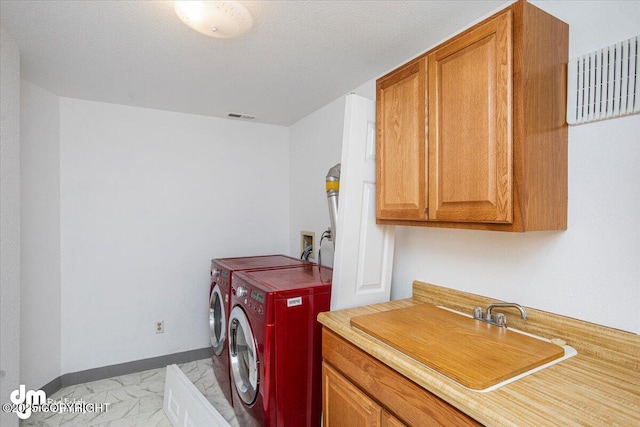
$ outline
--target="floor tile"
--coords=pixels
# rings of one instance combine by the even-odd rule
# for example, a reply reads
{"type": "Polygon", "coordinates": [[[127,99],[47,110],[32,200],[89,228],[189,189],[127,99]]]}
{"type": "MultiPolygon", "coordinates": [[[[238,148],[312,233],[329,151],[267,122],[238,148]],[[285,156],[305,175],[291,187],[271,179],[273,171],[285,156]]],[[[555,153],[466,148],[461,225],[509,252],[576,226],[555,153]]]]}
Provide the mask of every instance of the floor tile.
{"type": "Polygon", "coordinates": [[[34,426],[49,427],[59,427],[62,417],[58,414],[50,414],[50,413],[46,416],[39,414],[34,414],[26,420],[21,420],[19,424],[21,426],[26,426],[30,427],[34,426]]]}
{"type": "MultiPolygon", "coordinates": [[[[20,421],[20,427],[42,426],[47,427],[136,427],[140,426],[157,427],[172,427],[162,408],[163,402],[166,368],[160,368],[66,387],[48,397],[56,401],[82,401],[95,404],[108,403],[107,412],[69,413],[33,413],[29,419],[20,421]]],[[[221,415],[234,427],[240,427],[233,412],[222,392],[213,373],[211,358],[177,365],[221,415]]]]}
{"type": "Polygon", "coordinates": [[[140,372],[140,379],[139,383],[141,384],[151,382],[162,382],[164,383],[166,375],[166,368],[160,368],[158,369],[149,370],[140,372]]]}

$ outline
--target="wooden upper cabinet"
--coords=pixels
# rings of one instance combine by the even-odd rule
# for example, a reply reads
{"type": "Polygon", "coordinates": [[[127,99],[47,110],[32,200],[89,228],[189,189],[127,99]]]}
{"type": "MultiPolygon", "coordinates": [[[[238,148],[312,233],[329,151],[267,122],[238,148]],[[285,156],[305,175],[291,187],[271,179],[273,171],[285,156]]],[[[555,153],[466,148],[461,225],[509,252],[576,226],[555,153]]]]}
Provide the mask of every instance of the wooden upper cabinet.
{"type": "Polygon", "coordinates": [[[424,219],[427,199],[426,192],[425,111],[425,59],[408,64],[377,81],[377,206],[377,218],[424,219]]]}
{"type": "Polygon", "coordinates": [[[566,65],[568,61],[568,25],[525,1],[520,0],[378,80],[377,94],[378,158],[378,195],[377,222],[381,224],[413,225],[510,231],[565,230],[567,223],[567,167],[568,135],[566,121],[566,65]],[[413,81],[412,90],[400,90],[401,83],[413,81]],[[409,95],[420,99],[408,100],[409,95]]]}
{"type": "Polygon", "coordinates": [[[428,55],[428,114],[429,220],[471,222],[512,222],[513,207],[512,200],[512,62],[511,11],[508,10],[452,42],[436,49],[428,55]]]}

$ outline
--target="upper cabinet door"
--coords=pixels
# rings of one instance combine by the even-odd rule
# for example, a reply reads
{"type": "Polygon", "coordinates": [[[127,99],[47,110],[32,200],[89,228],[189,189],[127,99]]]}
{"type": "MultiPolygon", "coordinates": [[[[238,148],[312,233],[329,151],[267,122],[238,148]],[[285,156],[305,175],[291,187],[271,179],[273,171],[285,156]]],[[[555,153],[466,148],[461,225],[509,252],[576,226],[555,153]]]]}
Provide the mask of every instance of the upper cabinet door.
{"type": "Polygon", "coordinates": [[[519,0],[506,8],[377,80],[378,165],[377,224],[477,229],[518,232],[567,229],[568,162],[568,134],[566,122],[566,66],[568,59],[568,25],[524,0],[519,0]]]}
{"type": "Polygon", "coordinates": [[[408,64],[377,81],[377,199],[376,210],[377,218],[424,220],[427,199],[426,188],[425,119],[425,96],[426,70],[425,57],[408,64]]]}
{"type": "Polygon", "coordinates": [[[513,218],[512,111],[512,14],[510,9],[478,27],[456,38],[428,54],[428,152],[429,182],[428,217],[429,221],[511,223],[513,218]]]}

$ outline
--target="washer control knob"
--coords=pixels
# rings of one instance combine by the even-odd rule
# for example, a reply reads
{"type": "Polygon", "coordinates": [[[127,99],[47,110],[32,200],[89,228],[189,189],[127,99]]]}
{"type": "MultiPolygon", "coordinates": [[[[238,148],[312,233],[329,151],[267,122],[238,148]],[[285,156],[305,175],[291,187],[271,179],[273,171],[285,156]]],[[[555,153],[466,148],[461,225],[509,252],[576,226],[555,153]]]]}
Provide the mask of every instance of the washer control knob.
{"type": "Polygon", "coordinates": [[[237,297],[242,297],[246,295],[247,294],[247,290],[243,286],[239,286],[236,292],[237,297]]]}

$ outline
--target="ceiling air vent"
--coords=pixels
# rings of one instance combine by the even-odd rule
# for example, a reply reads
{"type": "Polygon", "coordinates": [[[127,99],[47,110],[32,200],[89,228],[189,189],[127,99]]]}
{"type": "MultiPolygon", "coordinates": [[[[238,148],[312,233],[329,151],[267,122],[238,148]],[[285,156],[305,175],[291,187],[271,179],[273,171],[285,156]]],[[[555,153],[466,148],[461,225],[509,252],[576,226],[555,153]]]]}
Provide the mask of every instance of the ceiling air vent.
{"type": "Polygon", "coordinates": [[[639,61],[640,35],[570,60],[568,67],[567,124],[579,124],[633,114],[640,113],[640,89],[638,75],[640,71],[639,61]]]}
{"type": "Polygon", "coordinates": [[[228,117],[231,118],[249,120],[253,120],[257,117],[255,116],[250,115],[235,113],[228,113],[228,117]]]}

